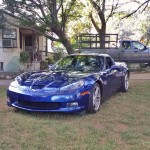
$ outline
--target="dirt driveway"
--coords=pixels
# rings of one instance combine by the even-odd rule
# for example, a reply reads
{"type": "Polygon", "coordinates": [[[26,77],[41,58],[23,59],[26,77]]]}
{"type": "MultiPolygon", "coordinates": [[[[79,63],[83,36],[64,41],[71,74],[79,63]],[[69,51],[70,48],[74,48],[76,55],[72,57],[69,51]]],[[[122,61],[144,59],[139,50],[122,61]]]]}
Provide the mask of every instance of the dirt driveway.
{"type": "Polygon", "coordinates": [[[150,73],[133,73],[133,71],[130,75],[130,79],[133,80],[131,79],[136,80],[150,80],[150,73]]]}
{"type": "Polygon", "coordinates": [[[12,80],[0,80],[0,86],[5,85],[3,86],[8,86],[10,84],[12,80]]]}

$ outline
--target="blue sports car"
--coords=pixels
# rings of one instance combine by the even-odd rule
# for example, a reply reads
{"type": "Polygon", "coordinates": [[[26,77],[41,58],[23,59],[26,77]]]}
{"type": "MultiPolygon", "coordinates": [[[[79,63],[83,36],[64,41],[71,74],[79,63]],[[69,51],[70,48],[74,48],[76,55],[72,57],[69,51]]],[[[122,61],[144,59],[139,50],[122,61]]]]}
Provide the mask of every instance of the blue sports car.
{"type": "Polygon", "coordinates": [[[67,56],[63,58],[51,67],[50,71],[28,72],[22,74],[16,77],[15,81],[11,83],[7,91],[7,102],[8,106],[12,106],[21,109],[29,111],[50,112],[78,112],[86,110],[86,112],[93,113],[98,111],[103,100],[117,91],[127,92],[129,85],[129,71],[125,63],[115,63],[113,59],[109,55],[103,54],[73,54],[67,56]]]}

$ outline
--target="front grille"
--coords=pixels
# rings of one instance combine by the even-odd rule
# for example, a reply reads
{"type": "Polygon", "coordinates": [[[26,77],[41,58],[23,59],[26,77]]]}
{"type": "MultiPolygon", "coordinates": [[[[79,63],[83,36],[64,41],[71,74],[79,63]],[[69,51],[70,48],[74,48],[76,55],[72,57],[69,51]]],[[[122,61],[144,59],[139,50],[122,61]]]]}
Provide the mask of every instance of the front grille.
{"type": "Polygon", "coordinates": [[[53,102],[35,102],[20,100],[18,100],[18,104],[21,106],[22,106],[35,109],[48,109],[46,110],[58,109],[59,107],[59,103],[53,102]]]}

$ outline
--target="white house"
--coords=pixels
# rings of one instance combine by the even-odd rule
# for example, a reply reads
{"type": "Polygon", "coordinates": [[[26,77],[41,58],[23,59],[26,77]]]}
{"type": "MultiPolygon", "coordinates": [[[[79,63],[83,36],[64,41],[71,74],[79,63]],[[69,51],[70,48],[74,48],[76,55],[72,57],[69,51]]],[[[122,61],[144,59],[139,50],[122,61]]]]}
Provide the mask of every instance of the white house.
{"type": "Polygon", "coordinates": [[[20,52],[25,51],[27,51],[30,55],[30,63],[31,65],[29,66],[31,70],[36,70],[40,69],[40,61],[44,59],[44,58],[51,49],[49,44],[48,46],[47,42],[48,44],[46,37],[37,31],[31,28],[24,26],[20,25],[15,16],[9,14],[5,11],[4,10],[0,10],[0,72],[15,72],[20,71],[18,70],[22,68],[22,66],[19,61],[20,56],[20,52]]]}

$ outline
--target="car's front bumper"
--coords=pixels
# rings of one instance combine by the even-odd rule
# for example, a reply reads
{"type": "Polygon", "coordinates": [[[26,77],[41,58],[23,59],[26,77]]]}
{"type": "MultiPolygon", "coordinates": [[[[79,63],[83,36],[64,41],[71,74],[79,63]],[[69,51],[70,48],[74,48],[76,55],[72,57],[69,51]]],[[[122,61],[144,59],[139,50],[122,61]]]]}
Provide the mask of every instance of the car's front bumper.
{"type": "Polygon", "coordinates": [[[25,93],[20,93],[12,91],[8,89],[7,92],[7,105],[10,106],[25,110],[29,111],[46,112],[79,112],[87,109],[88,107],[89,98],[89,94],[88,94],[81,96],[80,95],[80,94],[75,93],[63,95],[49,95],[30,93],[31,94],[25,93]]]}

